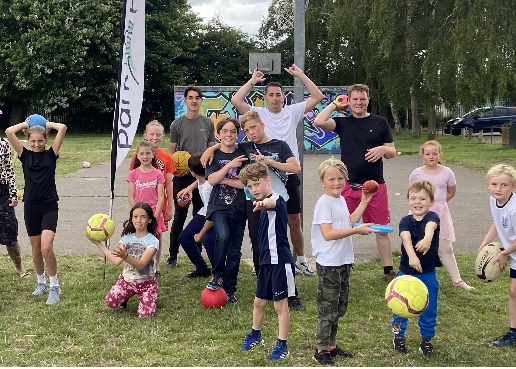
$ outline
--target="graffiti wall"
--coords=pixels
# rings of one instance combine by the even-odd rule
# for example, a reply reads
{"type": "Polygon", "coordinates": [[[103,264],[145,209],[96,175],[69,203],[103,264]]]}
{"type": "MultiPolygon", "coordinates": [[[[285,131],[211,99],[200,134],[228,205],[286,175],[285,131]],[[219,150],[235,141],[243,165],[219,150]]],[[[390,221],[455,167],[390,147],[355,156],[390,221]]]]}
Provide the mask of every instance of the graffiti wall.
{"type": "MultiPolygon", "coordinates": [[[[340,94],[347,94],[347,87],[322,87],[320,88],[324,95],[323,100],[311,111],[306,116],[303,122],[304,130],[304,145],[305,151],[311,152],[332,153],[336,153],[340,152],[340,144],[338,136],[334,132],[324,131],[314,126],[313,122],[318,113],[340,94]]],[[[225,117],[235,117],[238,119],[240,116],[231,102],[231,98],[240,87],[201,87],[204,97],[200,113],[210,118],[215,124],[225,117]]],[[[186,113],[186,107],[183,101],[183,97],[184,87],[176,87],[174,104],[175,114],[175,119],[186,113]]],[[[263,98],[264,91],[263,87],[252,90],[246,97],[246,102],[250,105],[263,107],[265,106],[263,98]]],[[[286,96],[285,105],[293,104],[294,99],[293,87],[284,87],[284,92],[286,96]]],[[[241,131],[238,139],[239,143],[245,136],[241,131]]],[[[310,96],[305,89],[305,100],[310,96]]]]}

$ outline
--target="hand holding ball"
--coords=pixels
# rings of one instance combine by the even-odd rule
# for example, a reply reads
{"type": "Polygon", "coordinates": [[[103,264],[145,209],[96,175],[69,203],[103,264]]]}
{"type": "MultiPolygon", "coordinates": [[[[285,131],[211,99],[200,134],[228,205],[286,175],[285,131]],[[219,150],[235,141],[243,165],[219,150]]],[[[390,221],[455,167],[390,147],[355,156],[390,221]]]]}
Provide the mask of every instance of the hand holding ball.
{"type": "Polygon", "coordinates": [[[38,114],[33,114],[26,118],[25,122],[28,124],[29,128],[31,128],[35,126],[41,126],[46,129],[46,125],[47,119],[42,116],[38,114]]]}
{"type": "Polygon", "coordinates": [[[183,207],[189,204],[191,200],[190,196],[187,194],[183,196],[178,196],[177,199],[177,203],[179,207],[183,207]]]}
{"type": "Polygon", "coordinates": [[[375,193],[378,189],[379,186],[377,182],[373,180],[369,180],[363,183],[365,184],[362,185],[362,189],[364,192],[371,193],[375,193]]]}
{"type": "Polygon", "coordinates": [[[502,273],[499,263],[492,264],[493,259],[501,252],[504,250],[503,246],[498,242],[491,242],[483,247],[478,253],[475,262],[475,271],[478,277],[485,283],[491,282],[497,279],[502,273]]]}
{"type": "Polygon", "coordinates": [[[105,214],[94,214],[88,221],[86,229],[88,235],[95,241],[100,242],[105,241],[110,238],[113,234],[115,229],[115,224],[113,220],[109,216],[105,214]]]}

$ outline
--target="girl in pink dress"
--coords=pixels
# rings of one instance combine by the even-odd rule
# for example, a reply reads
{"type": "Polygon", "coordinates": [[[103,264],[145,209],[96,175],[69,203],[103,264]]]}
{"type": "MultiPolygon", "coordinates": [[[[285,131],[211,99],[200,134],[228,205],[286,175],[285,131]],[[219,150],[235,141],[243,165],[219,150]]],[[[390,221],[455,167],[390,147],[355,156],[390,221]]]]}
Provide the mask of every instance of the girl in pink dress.
{"type": "Polygon", "coordinates": [[[442,257],[442,261],[449,273],[454,286],[468,290],[475,289],[461,279],[460,274],[453,251],[452,243],[455,239],[454,227],[448,205],[448,201],[454,197],[456,192],[456,181],[455,176],[451,169],[441,164],[442,148],[438,141],[432,140],[426,142],[421,146],[420,153],[423,159],[424,165],[414,170],[409,177],[409,183],[421,179],[427,180],[436,187],[435,199],[434,205],[429,209],[439,215],[440,219],[440,230],[439,251],[442,257]]]}
{"type": "Polygon", "coordinates": [[[152,148],[151,143],[147,141],[141,141],[138,145],[136,150],[137,154],[134,165],[134,169],[130,171],[127,177],[128,185],[128,196],[129,204],[132,209],[137,202],[143,202],[148,203],[151,207],[157,220],[157,237],[161,245],[161,233],[167,230],[164,220],[162,210],[164,203],[164,189],[165,179],[162,173],[159,169],[152,148]]]}

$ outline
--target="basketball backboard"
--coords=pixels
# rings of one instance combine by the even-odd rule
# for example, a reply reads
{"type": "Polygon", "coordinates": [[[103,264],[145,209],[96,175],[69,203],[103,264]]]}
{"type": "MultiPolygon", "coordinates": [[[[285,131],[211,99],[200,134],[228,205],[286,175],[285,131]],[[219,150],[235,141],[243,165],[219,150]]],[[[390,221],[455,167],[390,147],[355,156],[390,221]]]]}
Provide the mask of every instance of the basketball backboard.
{"type": "Polygon", "coordinates": [[[281,74],[281,53],[249,53],[249,74],[252,74],[255,68],[256,68],[265,74],[281,74]]]}

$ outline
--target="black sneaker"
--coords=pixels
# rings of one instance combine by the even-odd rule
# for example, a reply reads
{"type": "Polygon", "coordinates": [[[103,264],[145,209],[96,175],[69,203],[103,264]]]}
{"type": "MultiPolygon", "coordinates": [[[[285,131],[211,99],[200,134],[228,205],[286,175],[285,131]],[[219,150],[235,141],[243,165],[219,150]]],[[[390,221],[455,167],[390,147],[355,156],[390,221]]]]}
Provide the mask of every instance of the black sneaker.
{"type": "Polygon", "coordinates": [[[227,296],[227,302],[234,305],[238,304],[238,300],[235,294],[233,293],[228,293],[227,296]]]}
{"type": "Polygon", "coordinates": [[[432,343],[428,340],[423,339],[420,345],[419,350],[422,354],[426,356],[430,356],[434,355],[433,347],[432,343]]]}
{"type": "Polygon", "coordinates": [[[177,265],[177,260],[169,260],[167,263],[167,267],[172,268],[176,267],[177,265]]]}
{"type": "Polygon", "coordinates": [[[129,300],[130,299],[126,299],[120,306],[120,308],[125,309],[127,308],[127,304],[129,300]]]}
{"type": "Polygon", "coordinates": [[[156,279],[160,279],[161,277],[161,273],[159,271],[155,271],[155,277],[156,279]]]}
{"type": "Polygon", "coordinates": [[[407,353],[407,349],[405,343],[405,338],[397,337],[396,336],[393,340],[394,350],[401,353],[407,353]]]}
{"type": "Polygon", "coordinates": [[[329,351],[324,351],[318,352],[317,348],[312,358],[316,361],[321,365],[327,365],[331,366],[335,365],[334,359],[329,351]]]}
{"type": "Polygon", "coordinates": [[[297,297],[288,297],[288,304],[290,308],[294,310],[301,311],[306,310],[306,308],[304,304],[303,305],[302,300],[297,297]]]}
{"type": "Polygon", "coordinates": [[[354,357],[353,354],[347,351],[340,348],[341,347],[336,346],[334,349],[330,350],[330,353],[332,357],[338,357],[336,356],[347,358],[352,358],[354,357]]]}
{"type": "Polygon", "coordinates": [[[188,274],[187,277],[192,278],[202,277],[206,277],[211,276],[211,272],[208,268],[204,271],[200,271],[196,269],[196,270],[188,274]]]}

